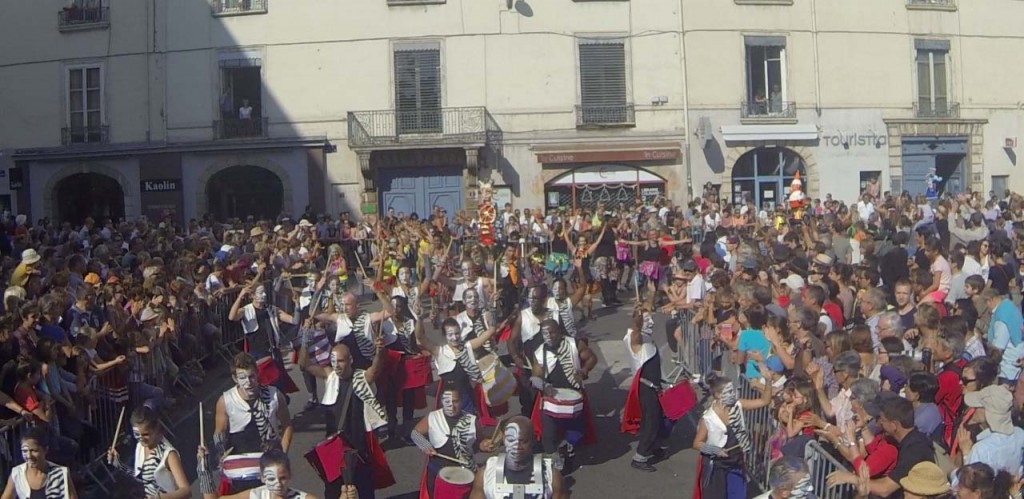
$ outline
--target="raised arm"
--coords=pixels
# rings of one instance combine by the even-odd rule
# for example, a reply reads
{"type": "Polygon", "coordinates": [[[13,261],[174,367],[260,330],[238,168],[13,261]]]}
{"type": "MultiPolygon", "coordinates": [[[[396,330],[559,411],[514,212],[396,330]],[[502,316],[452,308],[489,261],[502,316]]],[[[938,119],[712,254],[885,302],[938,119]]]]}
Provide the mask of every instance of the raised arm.
{"type": "Polygon", "coordinates": [[[379,334],[378,334],[375,341],[375,354],[371,364],[365,371],[365,378],[367,382],[372,384],[383,367],[383,360],[385,348],[379,334]]]}

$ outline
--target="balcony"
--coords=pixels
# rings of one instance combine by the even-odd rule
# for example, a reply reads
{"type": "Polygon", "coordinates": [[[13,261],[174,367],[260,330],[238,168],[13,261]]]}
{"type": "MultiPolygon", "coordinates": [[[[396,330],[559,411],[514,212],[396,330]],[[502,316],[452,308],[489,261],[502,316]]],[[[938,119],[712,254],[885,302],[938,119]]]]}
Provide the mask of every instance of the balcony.
{"type": "Polygon", "coordinates": [[[630,103],[625,104],[609,105],[576,105],[576,128],[626,127],[635,126],[635,106],[630,103]]]}
{"type": "Polygon", "coordinates": [[[928,10],[951,11],[957,11],[955,0],[907,0],[906,6],[908,10],[928,10]]]}
{"type": "Polygon", "coordinates": [[[775,101],[769,100],[765,102],[755,102],[743,101],[741,104],[741,122],[753,122],[762,123],[766,122],[795,123],[797,120],[796,107],[795,102],[775,101]]]}
{"type": "Polygon", "coordinates": [[[60,32],[66,32],[109,28],[110,22],[110,16],[109,7],[84,7],[72,6],[64,9],[58,12],[58,27],[60,32]]]}
{"type": "Polygon", "coordinates": [[[67,146],[82,144],[106,144],[109,140],[109,126],[91,126],[89,127],[68,127],[62,128],[62,145],[67,146]]]}
{"type": "Polygon", "coordinates": [[[213,122],[214,136],[214,140],[259,138],[264,138],[268,136],[269,118],[256,118],[248,119],[230,119],[218,120],[213,122]]]}
{"type": "Polygon", "coordinates": [[[958,119],[960,115],[959,103],[944,101],[937,101],[935,102],[918,102],[914,104],[914,117],[921,119],[958,119]]]}
{"type": "Polygon", "coordinates": [[[268,11],[268,4],[269,0],[213,0],[213,14],[216,16],[232,16],[243,15],[266,14],[268,11]]]}
{"type": "Polygon", "coordinates": [[[457,107],[436,109],[356,111],[347,113],[349,147],[355,149],[397,149],[421,147],[480,147],[500,141],[500,129],[485,107],[457,107]]]}
{"type": "Polygon", "coordinates": [[[445,4],[447,0],[387,0],[387,6],[396,6],[419,5],[438,5],[445,4]]]}

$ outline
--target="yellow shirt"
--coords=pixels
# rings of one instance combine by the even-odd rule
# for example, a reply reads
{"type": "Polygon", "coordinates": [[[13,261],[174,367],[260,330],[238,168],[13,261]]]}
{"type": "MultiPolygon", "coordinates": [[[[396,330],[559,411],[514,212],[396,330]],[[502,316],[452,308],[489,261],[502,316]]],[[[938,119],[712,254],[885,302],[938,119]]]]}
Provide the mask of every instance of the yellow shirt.
{"type": "Polygon", "coordinates": [[[19,263],[12,273],[10,281],[10,286],[19,286],[24,287],[29,279],[29,273],[31,269],[25,263],[19,263]]]}

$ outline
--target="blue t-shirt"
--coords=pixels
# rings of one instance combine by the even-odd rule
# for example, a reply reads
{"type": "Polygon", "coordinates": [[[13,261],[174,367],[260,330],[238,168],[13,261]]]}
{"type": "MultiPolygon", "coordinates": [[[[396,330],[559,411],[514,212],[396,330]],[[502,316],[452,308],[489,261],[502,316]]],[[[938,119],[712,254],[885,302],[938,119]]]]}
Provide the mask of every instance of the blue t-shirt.
{"type": "MultiPolygon", "coordinates": [[[[771,344],[766,338],[761,330],[748,329],[740,332],[738,339],[738,350],[742,352],[757,351],[761,353],[763,359],[768,359],[769,353],[771,348],[771,344]]],[[[746,376],[751,379],[760,378],[761,374],[757,367],[757,362],[749,358],[746,367],[746,376]]]]}
{"type": "Polygon", "coordinates": [[[58,343],[63,343],[68,340],[66,333],[60,326],[53,324],[49,325],[42,325],[38,331],[38,334],[42,337],[48,338],[58,343]]]}

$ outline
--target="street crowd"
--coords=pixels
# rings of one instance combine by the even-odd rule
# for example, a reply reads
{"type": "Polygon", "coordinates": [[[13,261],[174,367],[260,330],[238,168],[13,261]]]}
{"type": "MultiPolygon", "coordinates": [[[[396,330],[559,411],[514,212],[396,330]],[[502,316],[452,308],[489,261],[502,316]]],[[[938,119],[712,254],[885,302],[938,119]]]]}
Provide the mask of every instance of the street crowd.
{"type": "Polygon", "coordinates": [[[421,475],[420,498],[566,498],[579,447],[600,444],[586,391],[590,372],[598,362],[586,330],[598,331],[594,308],[628,307],[633,319],[621,337],[633,374],[621,414],[621,431],[637,437],[631,468],[656,480],[674,424],[692,410],[698,459],[694,498],[900,497],[1019,497],[1024,461],[1024,400],[1021,289],[1024,266],[1024,199],[1012,193],[903,195],[881,192],[874,181],[852,205],[827,196],[772,208],[720,199],[712,188],[684,207],[659,199],[533,210],[494,205],[485,185],[479,213],[379,214],[356,219],[307,213],[275,220],[191,221],[183,227],[168,219],[32,225],[21,215],[7,223],[0,342],[0,397],[5,425],[0,460],[8,475],[1,499],[75,498],[96,478],[95,463],[119,478],[113,497],[171,499],[193,496],[180,452],[197,452],[200,490],[205,498],[370,498],[395,482],[395,473],[421,475]],[[232,380],[212,409],[214,421],[196,449],[175,449],[168,418],[205,382],[225,382],[232,380]],[[306,410],[323,412],[325,438],[311,449],[294,448],[290,398],[307,398],[306,410]],[[384,447],[413,445],[425,453],[423,469],[391,469],[384,447]],[[291,468],[309,465],[324,481],[323,491],[293,490],[291,468]],[[661,351],[671,351],[682,377],[665,380],[661,351]],[[838,465],[819,477],[808,453],[820,453],[838,465]],[[288,368],[301,370],[302,387],[292,382],[288,368]],[[753,411],[769,414],[762,424],[750,424],[753,411]]]}

